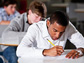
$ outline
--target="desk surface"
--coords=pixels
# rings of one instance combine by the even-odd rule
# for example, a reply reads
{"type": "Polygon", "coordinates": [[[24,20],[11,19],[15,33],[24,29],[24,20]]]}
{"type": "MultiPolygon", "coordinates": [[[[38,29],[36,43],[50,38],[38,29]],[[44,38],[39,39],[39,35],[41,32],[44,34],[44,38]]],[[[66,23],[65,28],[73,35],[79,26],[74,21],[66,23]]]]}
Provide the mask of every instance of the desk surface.
{"type": "Polygon", "coordinates": [[[84,9],[75,9],[75,12],[82,13],[84,13],[84,9]]]}
{"type": "Polygon", "coordinates": [[[56,3],[51,5],[53,7],[67,7],[68,5],[68,3],[56,3]]]}
{"type": "Polygon", "coordinates": [[[67,53],[64,54],[65,54],[60,56],[59,57],[57,56],[57,57],[42,57],[42,58],[37,58],[35,57],[35,58],[27,58],[27,57],[20,58],[18,60],[19,63],[84,63],[84,56],[81,57],[77,59],[66,59],[65,56],[70,50],[65,50],[65,52],[67,52],[67,53]],[[67,51],[69,51],[67,52],[67,51]]]}
{"type": "Polygon", "coordinates": [[[7,42],[7,43],[2,42],[2,39],[0,37],[0,45],[11,46],[18,46],[18,43],[14,43],[10,42],[11,43],[7,42]]]}

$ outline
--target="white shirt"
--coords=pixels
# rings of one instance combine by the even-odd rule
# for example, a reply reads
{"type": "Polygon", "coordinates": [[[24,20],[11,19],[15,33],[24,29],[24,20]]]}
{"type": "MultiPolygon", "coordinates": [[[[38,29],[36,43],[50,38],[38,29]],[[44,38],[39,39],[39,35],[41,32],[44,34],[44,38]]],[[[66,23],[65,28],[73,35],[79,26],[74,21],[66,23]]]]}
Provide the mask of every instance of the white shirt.
{"type": "Polygon", "coordinates": [[[83,37],[76,29],[71,23],[70,21],[65,31],[61,37],[57,40],[52,40],[48,32],[46,24],[46,21],[41,21],[37,23],[35,23],[29,27],[29,28],[26,34],[22,40],[20,44],[17,49],[17,56],[20,57],[38,57],[36,56],[41,57],[43,57],[43,54],[42,53],[44,49],[48,49],[53,47],[48,41],[47,39],[49,39],[53,44],[58,45],[58,42],[61,47],[62,45],[64,49],[67,39],[69,39],[77,48],[82,47],[84,48],[84,38],[83,37]]]}

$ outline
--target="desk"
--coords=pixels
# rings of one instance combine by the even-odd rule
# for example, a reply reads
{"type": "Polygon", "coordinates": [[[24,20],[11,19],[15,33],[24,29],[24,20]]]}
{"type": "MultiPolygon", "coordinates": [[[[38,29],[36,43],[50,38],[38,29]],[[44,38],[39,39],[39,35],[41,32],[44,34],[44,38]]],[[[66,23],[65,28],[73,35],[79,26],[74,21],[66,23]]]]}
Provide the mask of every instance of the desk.
{"type": "Polygon", "coordinates": [[[75,9],[74,11],[78,13],[84,13],[84,9],[75,9]]]}
{"type": "Polygon", "coordinates": [[[60,4],[56,3],[51,5],[53,7],[62,7],[66,8],[68,5],[68,3],[58,3],[60,4]]]}
{"type": "Polygon", "coordinates": [[[53,7],[65,8],[67,13],[69,12],[69,6],[68,8],[69,4],[67,3],[54,3],[56,4],[51,4],[52,8],[53,7]]]}
{"type": "Polygon", "coordinates": [[[11,46],[18,46],[19,43],[15,43],[9,42],[11,43],[7,42],[7,43],[2,42],[2,39],[0,37],[0,45],[11,46]]]}
{"type": "MultiPolygon", "coordinates": [[[[62,57],[60,56],[60,57],[42,57],[42,58],[27,58],[27,57],[20,58],[18,60],[19,63],[84,63],[84,56],[81,57],[77,59],[66,59],[65,56],[62,55],[62,57]],[[63,57],[63,58],[62,57],[63,57]],[[59,59],[60,58],[60,59],[59,59]]],[[[65,54],[67,54],[70,50],[65,50],[66,53],[65,54]]]]}
{"type": "Polygon", "coordinates": [[[19,45],[21,41],[26,32],[11,32],[3,34],[3,36],[4,37],[0,38],[0,45],[11,46],[18,46],[18,43],[19,45]]]}

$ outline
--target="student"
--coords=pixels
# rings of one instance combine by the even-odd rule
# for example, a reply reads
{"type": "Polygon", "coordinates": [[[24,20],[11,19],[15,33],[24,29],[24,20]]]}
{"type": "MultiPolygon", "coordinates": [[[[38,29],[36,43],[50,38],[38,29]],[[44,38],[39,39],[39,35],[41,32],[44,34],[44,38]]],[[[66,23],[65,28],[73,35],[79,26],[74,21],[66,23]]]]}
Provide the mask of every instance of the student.
{"type": "Polygon", "coordinates": [[[17,4],[16,6],[17,2],[14,0],[4,0],[3,5],[4,6],[0,8],[0,24],[9,24],[12,19],[17,16],[20,15],[19,12],[16,11],[16,8],[17,4]]]}
{"type": "MultiPolygon", "coordinates": [[[[11,20],[11,22],[8,27],[6,28],[6,30],[3,32],[3,35],[2,35],[3,41],[5,39],[5,36],[11,37],[11,35],[13,35],[15,39],[16,38],[17,39],[17,37],[21,37],[22,36],[23,37],[26,31],[27,32],[27,30],[30,25],[39,21],[43,18],[45,18],[46,17],[47,10],[45,4],[41,2],[38,2],[38,1],[33,1],[33,2],[31,2],[30,6],[29,6],[29,10],[26,12],[20,15],[20,16],[18,16],[12,20],[11,20]],[[9,34],[7,35],[7,34],[9,34]],[[15,34],[14,33],[15,33],[15,34]]],[[[15,49],[16,47],[7,47],[6,46],[5,47],[4,46],[2,47],[4,51],[3,55],[4,54],[4,57],[8,57],[13,60],[10,63],[16,63],[18,61],[16,60],[16,54],[15,53],[16,53],[16,49],[15,49]],[[15,60],[12,59],[12,57],[15,58],[15,60]],[[9,54],[6,53],[9,53],[9,54]],[[12,62],[15,61],[15,62],[12,62]],[[9,55],[10,54],[10,55],[9,55]]],[[[6,58],[8,60],[8,58],[6,58]]]]}
{"type": "Polygon", "coordinates": [[[67,40],[68,39],[78,48],[75,50],[70,51],[66,56],[66,58],[78,58],[79,56],[84,54],[84,41],[83,43],[84,39],[82,35],[81,35],[71,23],[70,21],[69,23],[69,19],[68,17],[64,12],[60,11],[57,11],[53,13],[50,17],[50,19],[46,19],[45,21],[41,21],[37,23],[35,23],[29,27],[27,32],[26,34],[17,48],[17,56],[20,57],[34,57],[39,56],[37,57],[41,56],[39,57],[48,56],[56,56],[60,55],[64,52],[64,48],[67,40]],[[51,45],[51,43],[47,41],[51,41],[55,46],[51,45]]]}

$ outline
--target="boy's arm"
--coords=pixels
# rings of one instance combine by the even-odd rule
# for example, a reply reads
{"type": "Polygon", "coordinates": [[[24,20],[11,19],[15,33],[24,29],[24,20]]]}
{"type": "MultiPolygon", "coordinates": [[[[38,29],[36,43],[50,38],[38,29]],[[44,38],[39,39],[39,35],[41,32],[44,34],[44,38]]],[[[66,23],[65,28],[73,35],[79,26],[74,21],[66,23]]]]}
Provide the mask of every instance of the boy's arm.
{"type": "Polygon", "coordinates": [[[1,20],[0,25],[9,25],[10,23],[10,21],[2,21],[1,20]]]}
{"type": "MultiPolygon", "coordinates": [[[[33,45],[37,44],[36,39],[37,34],[36,33],[38,32],[35,27],[37,26],[33,26],[31,25],[28,29],[28,30],[26,34],[17,48],[17,49],[16,53],[18,57],[42,57],[44,55],[42,53],[44,49],[40,48],[38,48],[35,46],[33,45]]],[[[39,39],[38,38],[38,40],[39,40],[39,39]]]]}
{"type": "Polygon", "coordinates": [[[75,50],[70,51],[66,56],[68,58],[73,58],[71,59],[76,58],[77,58],[84,54],[84,38],[80,32],[78,32],[78,31],[74,26],[71,22],[67,31],[69,31],[68,34],[68,38],[70,41],[71,42],[75,45],[77,49],[75,50]]]}

